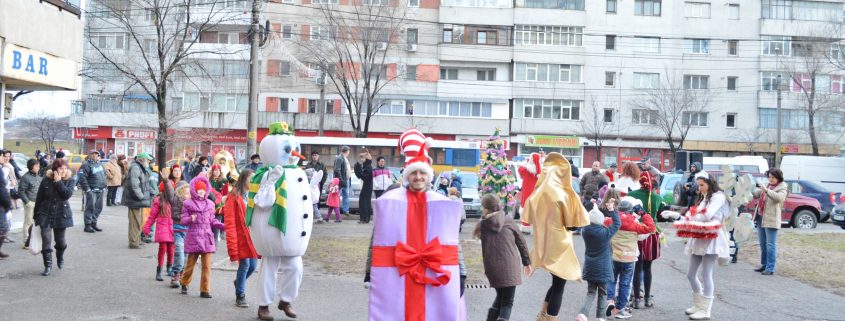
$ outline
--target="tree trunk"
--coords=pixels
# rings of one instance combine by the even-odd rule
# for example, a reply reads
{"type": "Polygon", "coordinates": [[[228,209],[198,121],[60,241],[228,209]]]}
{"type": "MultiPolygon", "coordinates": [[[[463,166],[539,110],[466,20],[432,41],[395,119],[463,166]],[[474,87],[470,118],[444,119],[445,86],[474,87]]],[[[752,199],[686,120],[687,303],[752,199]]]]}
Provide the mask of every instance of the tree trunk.
{"type": "Polygon", "coordinates": [[[156,162],[160,170],[166,166],[166,152],[167,132],[168,126],[166,116],[166,98],[167,88],[165,83],[162,83],[157,90],[157,100],[156,98],[158,114],[158,129],[156,141],[156,162]]]}
{"type": "MultiPolygon", "coordinates": [[[[807,112],[808,116],[808,132],[810,137],[812,150],[812,154],[815,156],[819,156],[819,151],[816,133],[814,120],[815,110],[814,111],[815,94],[814,87],[812,87],[813,89],[809,96],[807,112]]],[[[812,85],[815,86],[815,76],[812,81],[812,85]]]]}

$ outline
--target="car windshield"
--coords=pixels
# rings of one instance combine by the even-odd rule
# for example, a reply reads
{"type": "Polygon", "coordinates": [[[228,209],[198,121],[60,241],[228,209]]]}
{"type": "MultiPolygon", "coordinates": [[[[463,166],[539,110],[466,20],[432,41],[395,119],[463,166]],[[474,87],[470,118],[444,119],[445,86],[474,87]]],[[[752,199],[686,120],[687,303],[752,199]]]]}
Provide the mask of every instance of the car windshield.
{"type": "Polygon", "coordinates": [[[462,187],[465,188],[478,188],[478,175],[473,173],[461,173],[461,179],[462,187]]]}

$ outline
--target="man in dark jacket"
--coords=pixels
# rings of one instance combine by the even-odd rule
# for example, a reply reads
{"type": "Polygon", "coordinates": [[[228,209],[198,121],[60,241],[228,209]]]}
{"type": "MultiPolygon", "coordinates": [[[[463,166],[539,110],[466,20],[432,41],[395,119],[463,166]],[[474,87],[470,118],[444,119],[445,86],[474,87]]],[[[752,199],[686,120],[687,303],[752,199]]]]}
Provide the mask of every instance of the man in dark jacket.
{"type": "Polygon", "coordinates": [[[334,172],[333,170],[334,177],[339,179],[340,183],[342,202],[342,210],[343,214],[348,216],[349,212],[349,189],[351,184],[351,180],[350,176],[351,168],[348,158],[351,149],[347,146],[341,146],[341,153],[336,158],[334,162],[334,172]]]}
{"type": "Polygon", "coordinates": [[[19,182],[18,189],[19,194],[24,205],[25,213],[23,229],[23,239],[24,247],[29,235],[29,228],[34,224],[34,214],[35,202],[37,195],[38,189],[43,178],[38,175],[40,168],[39,160],[31,159],[27,163],[27,167],[28,171],[23,175],[19,182]]]}
{"type": "Polygon", "coordinates": [[[84,193],[84,198],[85,207],[84,214],[85,232],[91,233],[103,231],[97,225],[97,221],[102,211],[103,203],[103,195],[107,188],[105,171],[100,162],[100,153],[96,150],[90,150],[85,162],[80,168],[78,173],[79,181],[79,185],[84,193]]]}
{"type": "MultiPolygon", "coordinates": [[[[10,209],[12,205],[9,190],[5,188],[0,188],[0,250],[2,249],[2,245],[5,243],[7,235],[10,229],[11,224],[10,220],[7,219],[6,214],[10,209]]],[[[4,187],[8,184],[4,176],[5,175],[0,175],[0,186],[4,187]]],[[[1,251],[0,252],[0,258],[5,258],[9,256],[1,251]]]]}
{"type": "Polygon", "coordinates": [[[693,204],[698,193],[698,186],[695,180],[695,175],[700,172],[702,168],[702,164],[699,162],[693,162],[690,166],[690,172],[688,177],[684,186],[684,190],[686,201],[685,206],[690,206],[693,204]]]}
{"type": "Polygon", "coordinates": [[[257,171],[258,169],[259,168],[263,166],[263,164],[261,161],[260,155],[259,154],[255,154],[251,156],[249,164],[244,167],[250,169],[253,171],[257,171]]]}
{"type": "Polygon", "coordinates": [[[143,214],[143,209],[151,207],[151,198],[153,194],[153,190],[150,185],[150,173],[148,169],[148,164],[154,159],[148,154],[144,152],[137,155],[134,162],[131,164],[123,185],[124,190],[121,204],[128,207],[129,225],[128,240],[130,249],[139,249],[141,242],[141,230],[143,214]]]}
{"type": "Polygon", "coordinates": [[[326,175],[325,166],[320,160],[320,154],[317,150],[311,151],[310,160],[305,167],[306,169],[311,168],[315,170],[315,172],[319,171],[323,171],[324,174],[319,184],[319,190],[322,194],[324,184],[326,180],[328,175],[326,175]]]}
{"type": "Polygon", "coordinates": [[[608,184],[608,177],[600,172],[600,161],[594,161],[592,165],[591,171],[584,174],[580,181],[580,190],[582,199],[586,198],[589,194],[594,197],[598,195],[598,191],[603,186],[608,184]]]}
{"type": "Polygon", "coordinates": [[[359,206],[358,210],[359,216],[358,224],[369,224],[372,207],[373,181],[372,157],[369,151],[365,149],[363,153],[360,156],[363,162],[356,162],[354,169],[355,175],[362,180],[362,187],[359,196],[359,206]]]}

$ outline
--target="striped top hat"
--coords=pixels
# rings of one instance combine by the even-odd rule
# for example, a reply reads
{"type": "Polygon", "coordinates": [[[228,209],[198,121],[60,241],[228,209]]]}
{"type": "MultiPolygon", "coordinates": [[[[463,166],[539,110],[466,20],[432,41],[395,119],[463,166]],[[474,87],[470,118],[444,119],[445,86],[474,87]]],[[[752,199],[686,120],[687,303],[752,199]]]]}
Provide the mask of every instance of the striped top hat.
{"type": "Polygon", "coordinates": [[[433,177],[433,169],[431,165],[432,160],[428,155],[428,149],[433,141],[416,129],[409,129],[402,134],[398,141],[398,146],[400,151],[405,157],[405,168],[403,172],[404,183],[408,184],[408,176],[412,173],[418,170],[423,170],[431,177],[433,177]]]}

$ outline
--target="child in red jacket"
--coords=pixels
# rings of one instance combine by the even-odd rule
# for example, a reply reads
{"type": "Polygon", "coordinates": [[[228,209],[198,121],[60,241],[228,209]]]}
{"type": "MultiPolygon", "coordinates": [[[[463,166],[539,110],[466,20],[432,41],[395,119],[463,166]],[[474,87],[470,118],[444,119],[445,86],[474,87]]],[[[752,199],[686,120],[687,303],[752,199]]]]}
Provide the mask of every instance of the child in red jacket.
{"type": "Polygon", "coordinates": [[[259,256],[254,247],[251,239],[249,230],[245,223],[246,203],[244,202],[245,196],[249,189],[250,180],[254,173],[251,169],[245,169],[240,172],[239,178],[229,194],[223,207],[226,242],[230,261],[239,263],[235,281],[236,302],[236,306],[243,308],[248,308],[245,298],[245,287],[246,281],[253,273],[257,266],[259,256]]]}
{"type": "Polygon", "coordinates": [[[159,195],[155,197],[148,217],[143,228],[143,235],[150,235],[153,222],[156,225],[154,241],[159,244],[157,259],[158,263],[156,270],[156,281],[164,281],[161,273],[164,266],[164,258],[167,257],[166,271],[169,271],[174,261],[174,240],[171,200],[175,196],[165,192],[165,188],[164,184],[172,184],[166,180],[159,184],[159,195]]]}

